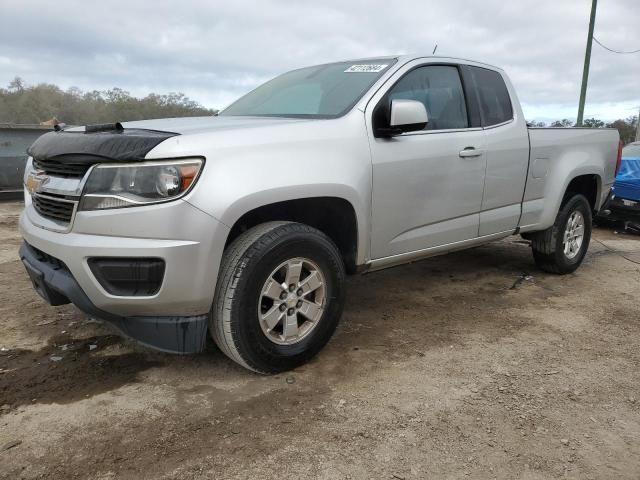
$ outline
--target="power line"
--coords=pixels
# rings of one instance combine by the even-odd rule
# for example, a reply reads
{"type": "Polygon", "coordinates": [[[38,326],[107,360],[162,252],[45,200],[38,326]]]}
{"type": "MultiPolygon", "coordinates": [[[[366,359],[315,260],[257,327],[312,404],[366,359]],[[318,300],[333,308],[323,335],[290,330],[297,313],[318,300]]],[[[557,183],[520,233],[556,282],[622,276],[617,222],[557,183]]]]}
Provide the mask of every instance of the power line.
{"type": "Polygon", "coordinates": [[[620,54],[631,54],[640,53],[640,49],[639,49],[632,51],[620,51],[612,49],[608,47],[603,44],[594,36],[593,35],[593,40],[599,45],[603,48],[613,53],[620,54]]]}

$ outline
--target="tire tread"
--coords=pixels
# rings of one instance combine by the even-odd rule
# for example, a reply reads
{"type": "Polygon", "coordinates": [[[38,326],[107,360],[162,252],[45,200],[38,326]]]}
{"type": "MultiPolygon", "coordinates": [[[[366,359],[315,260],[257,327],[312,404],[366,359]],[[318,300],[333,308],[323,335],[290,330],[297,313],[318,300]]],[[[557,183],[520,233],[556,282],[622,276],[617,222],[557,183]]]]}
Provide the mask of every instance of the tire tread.
{"type": "MultiPolygon", "coordinates": [[[[590,209],[588,201],[582,194],[568,194],[565,198],[556,217],[553,225],[547,229],[530,235],[532,252],[537,267],[546,272],[557,274],[565,274],[575,270],[580,265],[582,259],[576,264],[575,268],[568,269],[559,264],[556,256],[558,243],[558,235],[561,235],[564,227],[565,218],[575,202],[582,202],[590,209]]],[[[585,228],[591,228],[591,216],[585,219],[585,228]]]]}
{"type": "Polygon", "coordinates": [[[209,326],[213,340],[223,353],[231,359],[248,369],[261,374],[273,373],[266,368],[261,368],[244,357],[234,341],[234,334],[231,316],[231,311],[239,293],[237,288],[239,281],[254,257],[260,256],[267,247],[280,239],[289,235],[302,233],[322,235],[337,250],[334,243],[321,232],[310,226],[299,223],[284,221],[271,221],[256,226],[240,234],[226,249],[221,263],[219,277],[215,292],[214,301],[209,321],[209,326]]]}
{"type": "Polygon", "coordinates": [[[246,262],[240,262],[244,258],[249,258],[258,252],[260,247],[265,245],[269,239],[273,240],[277,237],[271,231],[292,222],[274,221],[261,224],[244,232],[236,238],[226,250],[221,263],[219,279],[216,288],[214,304],[210,321],[210,329],[214,341],[224,354],[244,367],[259,373],[266,373],[247,363],[237,349],[233,340],[230,315],[231,305],[235,299],[237,281],[243,273],[246,262]]]}

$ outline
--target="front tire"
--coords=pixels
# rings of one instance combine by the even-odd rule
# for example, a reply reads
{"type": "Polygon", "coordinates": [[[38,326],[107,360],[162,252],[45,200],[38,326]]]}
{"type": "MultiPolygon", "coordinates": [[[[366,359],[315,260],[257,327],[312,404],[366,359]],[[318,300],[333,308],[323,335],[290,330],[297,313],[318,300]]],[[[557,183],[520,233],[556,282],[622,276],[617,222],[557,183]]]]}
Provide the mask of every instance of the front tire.
{"type": "Polygon", "coordinates": [[[535,234],[531,236],[533,256],[536,264],[540,269],[550,273],[565,274],[574,272],[581,264],[586,254],[590,241],[592,229],[592,214],[589,202],[583,195],[576,194],[564,202],[559,211],[553,226],[546,230],[535,234]]]}
{"type": "Polygon", "coordinates": [[[304,224],[289,222],[268,222],[252,228],[236,238],[224,253],[209,322],[210,331],[214,341],[227,356],[244,367],[259,373],[276,373],[292,369],[305,363],[323,348],[336,329],[344,304],[345,271],[343,261],[335,244],[322,232],[304,224]]]}

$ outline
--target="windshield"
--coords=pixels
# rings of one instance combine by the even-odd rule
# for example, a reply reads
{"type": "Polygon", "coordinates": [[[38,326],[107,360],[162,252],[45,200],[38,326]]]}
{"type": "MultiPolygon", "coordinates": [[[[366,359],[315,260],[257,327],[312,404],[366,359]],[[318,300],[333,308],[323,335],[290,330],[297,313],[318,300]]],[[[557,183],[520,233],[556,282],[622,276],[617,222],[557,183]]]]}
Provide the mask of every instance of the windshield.
{"type": "Polygon", "coordinates": [[[640,158],[640,144],[631,144],[623,148],[622,156],[624,157],[635,158],[640,158]]]}
{"type": "Polygon", "coordinates": [[[336,118],[348,112],[373,84],[397,60],[387,58],[368,60],[334,63],[304,68],[283,74],[262,85],[239,99],[219,114],[223,116],[266,116],[312,118],[336,118]]]}

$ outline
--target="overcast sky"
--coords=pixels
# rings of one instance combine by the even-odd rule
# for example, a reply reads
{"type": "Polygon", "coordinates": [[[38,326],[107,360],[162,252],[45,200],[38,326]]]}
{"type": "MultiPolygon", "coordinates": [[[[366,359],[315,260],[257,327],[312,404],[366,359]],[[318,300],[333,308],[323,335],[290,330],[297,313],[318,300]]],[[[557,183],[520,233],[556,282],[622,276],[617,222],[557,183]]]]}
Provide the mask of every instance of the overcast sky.
{"type": "MultiPolygon", "coordinates": [[[[256,85],[288,69],[336,60],[401,53],[430,53],[437,42],[437,54],[475,59],[503,67],[513,80],[528,119],[575,118],[580,85],[591,0],[481,0],[410,1],[300,0],[225,0],[131,0],[123,2],[56,0],[0,0],[0,85],[6,85],[17,75],[30,84],[49,81],[64,88],[75,86],[88,90],[121,87],[137,96],[180,91],[207,107],[221,108],[256,85]]],[[[585,115],[609,120],[632,115],[640,104],[640,55],[614,55],[594,43],[585,115]]],[[[640,0],[600,0],[594,36],[614,50],[640,50],[640,0]]]]}

